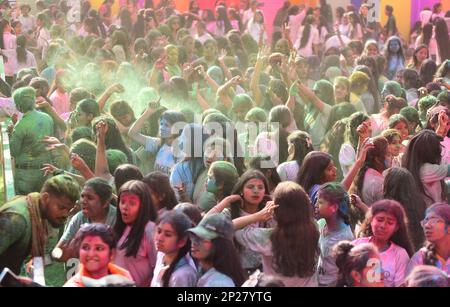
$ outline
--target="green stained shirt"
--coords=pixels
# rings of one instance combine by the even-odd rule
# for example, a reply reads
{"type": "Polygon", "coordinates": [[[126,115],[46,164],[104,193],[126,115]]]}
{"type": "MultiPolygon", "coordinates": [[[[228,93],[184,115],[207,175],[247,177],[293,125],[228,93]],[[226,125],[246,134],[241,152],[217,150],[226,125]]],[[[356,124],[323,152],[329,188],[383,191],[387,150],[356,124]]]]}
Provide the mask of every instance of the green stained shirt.
{"type": "Polygon", "coordinates": [[[180,67],[181,66],[175,65],[168,65],[170,64],[166,65],[166,69],[171,77],[178,76],[180,77],[182,75],[182,71],[180,67]]]}
{"type": "Polygon", "coordinates": [[[19,274],[22,263],[29,254],[31,249],[31,240],[32,228],[31,221],[28,209],[28,204],[25,196],[19,196],[1,206],[0,207],[0,271],[2,271],[4,267],[7,267],[17,274],[19,274]]]}
{"type": "Polygon", "coordinates": [[[50,162],[50,156],[48,152],[45,148],[45,144],[40,141],[46,136],[54,136],[54,131],[53,120],[48,114],[34,110],[24,114],[22,119],[15,125],[10,142],[10,148],[11,154],[15,159],[16,164],[28,162],[33,162],[37,164],[48,162],[50,162]]]}

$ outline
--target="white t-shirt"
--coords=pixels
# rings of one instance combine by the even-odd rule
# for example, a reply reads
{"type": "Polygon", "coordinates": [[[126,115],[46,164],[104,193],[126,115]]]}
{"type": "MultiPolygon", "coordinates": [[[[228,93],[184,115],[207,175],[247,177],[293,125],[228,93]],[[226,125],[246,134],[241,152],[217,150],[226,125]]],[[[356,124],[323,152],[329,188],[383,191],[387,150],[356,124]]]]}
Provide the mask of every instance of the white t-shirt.
{"type": "Polygon", "coordinates": [[[384,179],[383,175],[374,169],[370,168],[365,173],[361,196],[362,201],[369,206],[370,206],[377,201],[383,199],[383,191],[384,179]]]}
{"type": "MultiPolygon", "coordinates": [[[[384,273],[384,281],[385,287],[397,287],[401,285],[404,281],[406,274],[407,269],[410,259],[406,250],[392,242],[391,242],[389,248],[385,251],[380,253],[381,263],[382,269],[384,273]]],[[[356,245],[364,243],[371,243],[371,237],[364,237],[351,242],[356,245]]]]}
{"type": "MultiPolygon", "coordinates": [[[[156,159],[155,157],[154,171],[160,171],[166,174],[170,177],[171,171],[176,162],[173,151],[173,147],[166,144],[161,145],[161,138],[147,137],[146,145],[145,146],[145,150],[151,153],[157,152],[156,159]]],[[[176,139],[174,142],[178,140],[176,139]]]]}
{"type": "Polygon", "coordinates": [[[442,202],[442,190],[441,181],[447,177],[448,173],[448,165],[442,165],[426,163],[420,168],[420,177],[426,193],[433,199],[427,198],[424,194],[424,199],[428,207],[434,203],[442,202]]]}
{"type": "MultiPolygon", "coordinates": [[[[169,282],[169,287],[195,287],[197,283],[197,269],[193,260],[188,253],[186,256],[180,259],[170,277],[169,282]]],[[[152,280],[151,283],[151,287],[163,287],[162,278],[165,271],[169,266],[164,265],[163,261],[164,253],[158,251],[157,258],[152,280]]]]}
{"type": "Polygon", "coordinates": [[[273,258],[272,244],[270,237],[273,231],[273,228],[266,229],[262,228],[246,227],[246,228],[235,231],[235,239],[241,244],[254,251],[261,253],[262,256],[263,268],[264,273],[273,275],[282,281],[286,287],[318,287],[318,280],[317,271],[311,276],[302,278],[297,276],[289,277],[277,273],[274,267],[273,258]]]}
{"type": "Polygon", "coordinates": [[[25,33],[31,30],[33,30],[36,25],[36,19],[34,16],[30,15],[29,15],[26,17],[22,15],[21,14],[18,18],[22,26],[22,30],[24,34],[25,33]]]}
{"type": "Polygon", "coordinates": [[[294,45],[294,47],[298,50],[298,54],[306,58],[311,56],[314,55],[313,49],[313,45],[317,45],[320,44],[320,39],[319,32],[316,27],[311,26],[311,28],[308,41],[304,47],[300,48],[302,36],[304,28],[304,26],[302,26],[299,31],[298,36],[298,38],[294,45]]]}
{"type": "Polygon", "coordinates": [[[297,161],[289,161],[281,164],[277,167],[277,172],[280,177],[281,181],[296,181],[298,175],[299,169],[300,169],[298,164],[297,161]]]}
{"type": "Polygon", "coordinates": [[[356,161],[356,152],[352,145],[348,144],[349,143],[343,143],[339,152],[339,164],[340,162],[342,172],[344,176],[345,177],[348,173],[356,161]]]}

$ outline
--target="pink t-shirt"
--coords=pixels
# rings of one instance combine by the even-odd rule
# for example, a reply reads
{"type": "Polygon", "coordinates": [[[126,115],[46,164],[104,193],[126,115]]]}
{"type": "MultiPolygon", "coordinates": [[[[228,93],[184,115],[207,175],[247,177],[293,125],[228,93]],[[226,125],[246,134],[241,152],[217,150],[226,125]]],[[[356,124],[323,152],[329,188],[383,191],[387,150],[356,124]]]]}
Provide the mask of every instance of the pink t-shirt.
{"type": "Polygon", "coordinates": [[[126,227],[124,232],[117,245],[117,251],[114,260],[115,264],[129,271],[135,282],[138,287],[149,287],[153,276],[153,273],[156,262],[156,248],[153,240],[153,236],[155,225],[153,222],[149,221],[146,225],[144,234],[138,251],[136,257],[131,256],[126,258],[126,249],[121,249],[119,248],[124,242],[128,236],[131,230],[130,226],[126,227]]]}
{"type": "Polygon", "coordinates": [[[51,94],[50,99],[52,101],[54,109],[55,109],[58,115],[61,115],[65,113],[70,112],[70,108],[69,93],[65,92],[62,92],[57,89],[51,94]]]}
{"type": "MultiPolygon", "coordinates": [[[[384,273],[384,279],[385,287],[398,287],[403,283],[406,276],[407,269],[410,259],[408,254],[406,250],[392,242],[391,242],[389,248],[385,251],[380,253],[381,263],[382,269],[384,273]]],[[[373,237],[363,237],[365,238],[360,238],[352,242],[355,245],[366,243],[371,243],[373,237]]]]}
{"type": "MultiPolygon", "coordinates": [[[[422,248],[414,254],[410,260],[407,272],[410,273],[414,268],[415,267],[420,265],[424,265],[424,258],[427,251],[426,248],[422,248]]],[[[435,265],[436,265],[436,267],[448,274],[450,274],[450,257],[446,259],[444,259],[438,255],[436,255],[438,260],[435,265]]]]}

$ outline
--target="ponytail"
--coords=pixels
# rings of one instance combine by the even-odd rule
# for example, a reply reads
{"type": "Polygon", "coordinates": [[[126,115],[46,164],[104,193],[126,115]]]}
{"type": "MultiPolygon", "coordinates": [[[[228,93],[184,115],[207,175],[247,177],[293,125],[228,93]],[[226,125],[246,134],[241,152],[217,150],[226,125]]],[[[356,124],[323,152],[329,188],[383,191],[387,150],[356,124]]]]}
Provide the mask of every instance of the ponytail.
{"type": "Polygon", "coordinates": [[[26,37],[21,35],[17,37],[16,43],[17,45],[16,50],[18,63],[26,63],[27,57],[27,52],[25,48],[26,44],[26,37]]]}

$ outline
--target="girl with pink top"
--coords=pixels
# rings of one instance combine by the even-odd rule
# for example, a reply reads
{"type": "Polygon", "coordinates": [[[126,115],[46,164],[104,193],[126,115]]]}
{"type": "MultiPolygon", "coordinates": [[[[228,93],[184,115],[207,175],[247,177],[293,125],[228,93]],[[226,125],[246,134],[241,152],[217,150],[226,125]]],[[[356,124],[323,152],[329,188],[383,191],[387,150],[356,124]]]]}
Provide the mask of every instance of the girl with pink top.
{"type": "Polygon", "coordinates": [[[363,223],[359,234],[364,236],[352,242],[355,246],[364,243],[373,243],[378,249],[380,253],[381,264],[384,276],[384,282],[386,287],[398,287],[403,283],[406,276],[406,271],[409,260],[413,252],[407,229],[406,222],[405,212],[400,203],[392,200],[380,200],[372,205],[363,223]]]}
{"type": "Polygon", "coordinates": [[[50,97],[49,97],[52,102],[55,109],[58,115],[64,114],[65,113],[70,112],[70,107],[69,94],[66,90],[65,80],[67,77],[66,71],[62,70],[58,70],[56,73],[54,84],[53,84],[50,97]]]}
{"type": "Polygon", "coordinates": [[[117,252],[114,258],[114,263],[119,266],[124,268],[129,271],[137,286],[149,286],[151,282],[156,261],[156,250],[153,237],[154,237],[155,222],[157,214],[152,203],[150,193],[145,183],[136,180],[132,180],[125,183],[120,189],[118,195],[119,203],[117,213],[117,218],[114,230],[116,238],[120,238],[117,245],[117,252]]]}
{"type": "MultiPolygon", "coordinates": [[[[4,19],[0,21],[0,48],[2,52],[4,51],[13,50],[15,51],[16,47],[16,36],[11,33],[11,26],[7,20],[4,19]]],[[[4,55],[4,71],[6,80],[11,86],[14,80],[14,71],[15,65],[14,65],[17,61],[17,55],[13,54],[4,55]],[[10,58],[14,56],[14,59],[10,58]]]]}
{"type": "Polygon", "coordinates": [[[435,266],[450,275],[450,205],[445,203],[436,203],[427,209],[425,219],[421,222],[427,242],[424,247],[414,254],[408,266],[408,272],[412,271],[416,266],[423,265],[428,265],[435,266]]]}

